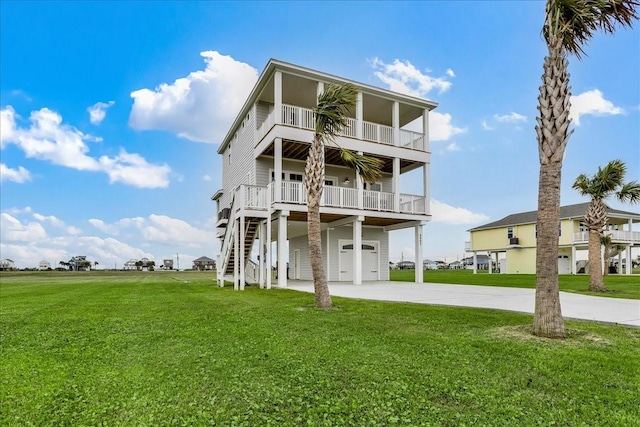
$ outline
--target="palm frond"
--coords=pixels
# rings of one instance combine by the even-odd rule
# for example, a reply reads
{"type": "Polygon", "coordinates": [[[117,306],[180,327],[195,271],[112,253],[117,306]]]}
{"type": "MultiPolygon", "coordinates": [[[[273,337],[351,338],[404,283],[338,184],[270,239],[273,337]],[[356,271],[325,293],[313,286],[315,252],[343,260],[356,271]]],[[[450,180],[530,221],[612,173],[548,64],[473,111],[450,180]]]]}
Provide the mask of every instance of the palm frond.
{"type": "Polygon", "coordinates": [[[627,202],[631,204],[640,203],[640,184],[636,181],[632,181],[621,186],[616,195],[619,201],[623,202],[627,202]]]}
{"type": "Polygon", "coordinates": [[[618,25],[625,27],[632,27],[633,21],[638,19],[637,8],[640,4],[639,0],[547,0],[545,23],[543,27],[542,34],[549,45],[554,45],[559,40],[566,51],[575,55],[579,59],[584,53],[583,46],[593,35],[596,31],[601,30],[606,33],[613,33],[618,25]]]}
{"type": "Polygon", "coordinates": [[[573,185],[572,184],[572,188],[578,191],[582,196],[586,196],[590,194],[589,187],[590,189],[591,184],[591,180],[584,174],[580,174],[576,179],[573,185]]]}
{"type": "Polygon", "coordinates": [[[341,160],[349,167],[355,170],[362,178],[365,182],[372,183],[379,181],[382,176],[382,169],[383,163],[380,159],[352,152],[352,151],[340,147],[341,160]]]}
{"type": "Polygon", "coordinates": [[[318,98],[318,104],[314,109],[316,120],[315,132],[322,137],[323,140],[328,140],[332,141],[348,124],[348,118],[356,104],[358,90],[353,84],[328,84],[323,92],[318,98]]]}

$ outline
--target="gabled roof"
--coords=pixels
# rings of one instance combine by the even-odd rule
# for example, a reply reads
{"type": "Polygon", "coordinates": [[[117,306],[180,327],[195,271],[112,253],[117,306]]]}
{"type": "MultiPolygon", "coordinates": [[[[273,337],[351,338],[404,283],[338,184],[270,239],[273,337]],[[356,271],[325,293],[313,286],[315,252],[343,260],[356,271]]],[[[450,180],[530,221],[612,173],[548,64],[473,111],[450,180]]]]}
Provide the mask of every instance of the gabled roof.
{"type": "Polygon", "coordinates": [[[213,262],[214,260],[208,257],[204,256],[201,257],[196,259],[192,262],[213,262]]]}
{"type": "MultiPolygon", "coordinates": [[[[474,231],[518,225],[535,223],[537,219],[537,211],[528,211],[509,215],[499,220],[473,228],[467,231],[474,231]]],[[[561,206],[559,214],[560,219],[580,218],[584,216],[590,203],[581,203],[579,204],[561,206]]],[[[640,214],[636,213],[613,209],[605,205],[608,217],[628,217],[640,220],[640,214]]]]}

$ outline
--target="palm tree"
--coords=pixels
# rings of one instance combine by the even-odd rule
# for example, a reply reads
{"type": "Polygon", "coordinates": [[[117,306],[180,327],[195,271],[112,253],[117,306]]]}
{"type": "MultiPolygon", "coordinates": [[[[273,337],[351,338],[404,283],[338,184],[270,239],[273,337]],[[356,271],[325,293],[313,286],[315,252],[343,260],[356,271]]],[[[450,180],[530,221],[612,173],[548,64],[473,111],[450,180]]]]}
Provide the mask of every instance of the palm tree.
{"type": "Polygon", "coordinates": [[[563,338],[565,334],[559,296],[557,263],[559,232],[558,228],[562,163],[567,142],[571,133],[569,129],[570,92],[567,55],[572,54],[579,60],[584,53],[583,46],[598,30],[613,34],[617,23],[631,28],[633,20],[638,18],[636,8],[640,3],[636,0],[547,0],[542,32],[549,52],[544,60],[542,83],[540,87],[537,123],[536,128],[540,165],[537,228],[536,263],[536,295],[533,334],[550,338],[563,338]]]}
{"type": "Polygon", "coordinates": [[[608,275],[609,271],[610,257],[610,251],[612,247],[612,242],[611,235],[603,233],[600,237],[600,243],[603,248],[603,253],[602,257],[604,262],[604,268],[602,271],[602,275],[604,276],[608,275]]]}
{"type": "MultiPolygon", "coordinates": [[[[329,143],[335,144],[335,138],[348,124],[348,113],[355,107],[357,98],[357,88],[351,84],[328,84],[324,91],[318,96],[318,104],[314,110],[315,116],[315,132],[306,163],[304,180],[307,191],[308,212],[307,216],[310,259],[314,281],[315,301],[315,307],[324,309],[330,308],[332,304],[322,260],[321,225],[319,208],[323,190],[325,162],[325,145],[329,143]]],[[[357,171],[365,182],[376,182],[381,175],[382,162],[377,159],[357,154],[339,147],[341,151],[342,159],[346,165],[357,171]]]]}
{"type": "MultiPolygon", "coordinates": [[[[591,201],[585,215],[584,222],[589,231],[588,246],[589,256],[589,291],[600,292],[608,290],[604,286],[600,255],[601,241],[607,223],[606,206],[604,202],[609,196],[614,196],[621,202],[628,202],[632,204],[640,202],[640,184],[636,181],[625,183],[626,166],[621,160],[612,160],[603,168],[599,167],[596,173],[591,177],[582,174],[577,177],[572,187],[582,195],[590,197],[591,201]]],[[[604,261],[609,261],[607,256],[604,261]]]]}

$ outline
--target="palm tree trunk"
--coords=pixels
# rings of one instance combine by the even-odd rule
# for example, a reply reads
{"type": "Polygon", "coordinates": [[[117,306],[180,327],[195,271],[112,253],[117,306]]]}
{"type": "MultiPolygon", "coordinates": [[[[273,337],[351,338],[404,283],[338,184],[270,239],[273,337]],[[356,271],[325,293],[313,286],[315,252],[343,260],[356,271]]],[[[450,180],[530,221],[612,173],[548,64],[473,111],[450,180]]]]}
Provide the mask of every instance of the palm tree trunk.
{"type": "Polygon", "coordinates": [[[323,264],[321,234],[321,224],[319,208],[322,195],[324,180],[324,147],[319,136],[316,135],[311,145],[305,168],[305,182],[307,189],[307,196],[308,212],[307,216],[308,228],[308,237],[310,261],[313,275],[315,296],[315,307],[323,309],[331,308],[332,304],[323,264]]]}
{"type": "MultiPolygon", "coordinates": [[[[594,292],[603,292],[607,290],[604,285],[602,268],[601,245],[601,236],[599,231],[595,229],[590,229],[589,232],[588,248],[589,266],[589,286],[588,290],[594,292]]],[[[605,268],[608,268],[608,263],[605,262],[605,268]]]]}
{"type": "Polygon", "coordinates": [[[537,230],[536,261],[536,281],[535,310],[533,331],[535,335],[551,338],[564,338],[565,334],[559,295],[558,264],[558,251],[559,233],[558,229],[559,217],[561,170],[562,164],[558,162],[540,164],[537,230]]]}

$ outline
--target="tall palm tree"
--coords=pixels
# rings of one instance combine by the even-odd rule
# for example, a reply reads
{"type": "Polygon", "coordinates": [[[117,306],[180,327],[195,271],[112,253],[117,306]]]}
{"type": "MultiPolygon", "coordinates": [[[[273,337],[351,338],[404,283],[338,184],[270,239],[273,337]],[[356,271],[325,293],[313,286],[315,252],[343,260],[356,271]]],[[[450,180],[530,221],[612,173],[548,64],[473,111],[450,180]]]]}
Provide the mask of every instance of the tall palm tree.
{"type": "Polygon", "coordinates": [[[569,128],[570,93],[567,55],[574,54],[579,60],[584,53],[583,46],[598,30],[613,34],[616,24],[631,27],[633,20],[638,18],[636,8],[640,3],[636,0],[547,0],[542,32],[549,52],[544,60],[542,79],[542,84],[539,89],[537,123],[536,128],[540,165],[537,228],[536,269],[536,294],[533,330],[534,335],[552,338],[563,338],[565,334],[559,296],[557,262],[559,233],[558,228],[562,161],[570,133],[569,128]]]}
{"type": "MultiPolygon", "coordinates": [[[[357,99],[357,88],[351,84],[328,84],[323,92],[318,96],[318,104],[314,110],[315,116],[315,132],[306,162],[304,180],[307,192],[308,213],[307,217],[310,260],[314,282],[315,300],[315,307],[324,309],[330,308],[332,304],[322,260],[321,225],[319,208],[323,191],[325,163],[325,145],[331,143],[336,144],[335,138],[348,124],[348,115],[356,105],[357,99]]],[[[357,171],[365,182],[376,182],[381,175],[382,164],[380,160],[355,153],[339,147],[343,162],[348,166],[357,171]]]]}
{"type": "Polygon", "coordinates": [[[601,240],[607,223],[606,206],[604,202],[607,198],[613,196],[622,202],[627,202],[632,204],[640,202],[640,184],[636,181],[625,183],[626,166],[621,160],[611,160],[604,168],[599,167],[596,173],[590,177],[584,174],[578,176],[572,187],[578,191],[581,195],[590,197],[590,202],[584,220],[589,232],[588,242],[589,260],[589,291],[600,292],[608,290],[604,286],[600,252],[601,246],[601,240]]]}

